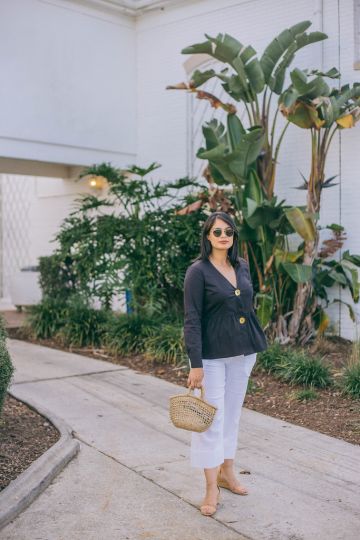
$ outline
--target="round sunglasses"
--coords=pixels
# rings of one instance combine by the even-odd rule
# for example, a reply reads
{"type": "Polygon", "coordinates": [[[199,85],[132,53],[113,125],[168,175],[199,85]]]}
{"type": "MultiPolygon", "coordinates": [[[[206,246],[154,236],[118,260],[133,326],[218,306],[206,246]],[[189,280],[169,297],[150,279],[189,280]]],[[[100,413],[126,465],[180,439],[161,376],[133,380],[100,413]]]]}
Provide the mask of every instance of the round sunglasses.
{"type": "Polygon", "coordinates": [[[226,235],[226,236],[231,237],[234,235],[234,230],[230,227],[229,227],[225,229],[217,228],[213,229],[212,232],[215,237],[221,237],[221,236],[223,229],[226,235]]]}

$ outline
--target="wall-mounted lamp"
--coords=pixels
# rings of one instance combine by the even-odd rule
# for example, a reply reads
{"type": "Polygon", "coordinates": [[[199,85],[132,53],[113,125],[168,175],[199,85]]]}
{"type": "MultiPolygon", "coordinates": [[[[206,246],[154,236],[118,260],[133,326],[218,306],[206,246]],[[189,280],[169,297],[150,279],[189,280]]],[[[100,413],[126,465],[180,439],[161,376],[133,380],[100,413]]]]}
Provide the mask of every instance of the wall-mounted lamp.
{"type": "Polygon", "coordinates": [[[90,176],[88,181],[89,185],[92,189],[100,190],[104,188],[107,184],[107,181],[105,177],[101,176],[90,176]]]}

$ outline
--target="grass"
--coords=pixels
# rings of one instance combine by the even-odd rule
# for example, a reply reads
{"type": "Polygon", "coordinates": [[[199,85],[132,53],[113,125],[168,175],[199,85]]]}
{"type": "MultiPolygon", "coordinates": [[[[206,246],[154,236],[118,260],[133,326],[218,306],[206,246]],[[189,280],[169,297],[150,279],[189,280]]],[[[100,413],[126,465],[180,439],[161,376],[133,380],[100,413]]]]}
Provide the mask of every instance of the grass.
{"type": "Polygon", "coordinates": [[[65,320],[65,305],[61,305],[58,300],[50,297],[45,297],[41,303],[29,307],[27,318],[27,327],[31,329],[31,331],[36,339],[47,339],[53,337],[60,329],[63,325],[65,320]]]}
{"type": "Polygon", "coordinates": [[[360,399],[360,361],[349,364],[345,369],[341,381],[342,392],[347,395],[351,397],[356,399],[360,399]]]}
{"type": "Polygon", "coordinates": [[[287,359],[286,349],[278,343],[276,342],[269,346],[266,350],[261,352],[257,354],[257,361],[256,368],[266,372],[267,373],[277,374],[281,370],[287,359]]]}
{"type": "Polygon", "coordinates": [[[305,388],[305,389],[295,392],[295,398],[300,401],[306,401],[318,399],[319,395],[318,394],[313,388],[305,388]]]}
{"type": "Polygon", "coordinates": [[[320,357],[311,356],[300,350],[292,349],[282,346],[278,343],[274,343],[264,351],[258,354],[258,368],[266,372],[270,373],[292,385],[302,385],[306,387],[313,387],[324,388],[333,384],[332,377],[329,368],[325,365],[320,357]]]}
{"type": "Polygon", "coordinates": [[[187,362],[183,333],[183,327],[182,323],[173,323],[171,324],[164,324],[157,328],[150,336],[145,339],[145,357],[149,359],[168,364],[177,365],[187,362]]]}
{"type": "Polygon", "coordinates": [[[112,353],[120,355],[122,354],[141,353],[145,351],[145,340],[156,328],[160,323],[152,317],[144,315],[122,313],[114,316],[109,325],[104,340],[104,344],[112,353]]]}
{"type": "Polygon", "coordinates": [[[303,351],[295,351],[289,354],[286,364],[281,366],[280,373],[282,379],[292,385],[302,385],[306,387],[313,387],[324,388],[333,384],[331,374],[329,369],[323,362],[321,358],[317,357],[309,356],[303,351]]]}

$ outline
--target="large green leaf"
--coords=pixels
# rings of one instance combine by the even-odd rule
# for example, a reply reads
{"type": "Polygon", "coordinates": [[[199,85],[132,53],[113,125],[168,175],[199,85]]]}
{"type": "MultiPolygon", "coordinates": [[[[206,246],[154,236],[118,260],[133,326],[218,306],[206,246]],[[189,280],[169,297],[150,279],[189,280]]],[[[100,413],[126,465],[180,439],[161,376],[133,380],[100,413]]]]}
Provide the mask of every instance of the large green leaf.
{"type": "Polygon", "coordinates": [[[242,241],[252,242],[256,242],[260,239],[259,238],[258,230],[249,227],[245,220],[242,224],[238,225],[238,232],[239,240],[242,241]]]}
{"type": "Polygon", "coordinates": [[[250,130],[242,136],[240,141],[233,151],[230,151],[228,146],[224,143],[221,143],[215,147],[206,150],[202,148],[197,152],[197,157],[207,160],[214,165],[229,182],[237,182],[245,179],[249,165],[255,161],[261,150],[264,138],[263,130],[260,128],[256,128],[250,130]]]}
{"type": "Polygon", "coordinates": [[[345,276],[342,272],[338,272],[337,270],[333,269],[329,272],[329,275],[335,282],[340,284],[341,285],[346,286],[347,284],[347,280],[345,276]]]}
{"type": "Polygon", "coordinates": [[[282,262],[281,265],[294,282],[299,283],[304,283],[310,281],[312,274],[312,266],[288,262],[282,262]]]}
{"type": "Polygon", "coordinates": [[[242,178],[245,178],[247,174],[248,168],[258,157],[262,149],[264,141],[264,133],[262,128],[253,128],[244,134],[239,144],[232,153],[225,158],[231,170],[242,178]]]}
{"type": "Polygon", "coordinates": [[[262,226],[266,225],[270,225],[272,221],[278,217],[279,213],[279,209],[275,207],[269,206],[268,201],[264,201],[264,203],[260,206],[255,209],[252,208],[252,212],[249,216],[246,209],[244,209],[244,216],[249,226],[255,229],[262,226]]]}
{"type": "Polygon", "coordinates": [[[303,101],[298,100],[294,107],[289,111],[287,111],[281,107],[280,108],[281,112],[286,116],[287,120],[304,129],[313,129],[311,128],[319,129],[323,126],[325,122],[319,115],[319,113],[316,107],[303,101]]]}
{"type": "Polygon", "coordinates": [[[249,177],[248,182],[245,188],[244,195],[250,199],[254,200],[258,205],[262,203],[264,199],[264,195],[261,186],[260,180],[255,167],[254,166],[249,169],[249,177]]]}
{"type": "Polygon", "coordinates": [[[236,114],[228,114],[227,118],[228,138],[229,143],[229,147],[233,150],[240,144],[242,137],[246,132],[246,131],[241,122],[239,118],[236,114]]]}
{"type": "Polygon", "coordinates": [[[232,65],[234,68],[236,72],[241,85],[242,89],[244,92],[248,91],[248,84],[247,77],[244,65],[241,58],[237,57],[232,60],[232,65]]]}
{"type": "Polygon", "coordinates": [[[245,64],[245,69],[248,80],[250,84],[251,89],[257,94],[262,92],[264,88],[265,84],[265,80],[261,65],[258,59],[254,58],[253,60],[245,64]]]}
{"type": "Polygon", "coordinates": [[[278,101],[279,105],[280,105],[286,109],[290,109],[293,107],[300,95],[299,92],[295,89],[293,85],[290,85],[280,96],[278,101]]]}
{"type": "Polygon", "coordinates": [[[360,266],[360,255],[356,255],[352,254],[349,253],[349,250],[347,250],[343,253],[342,258],[345,260],[347,260],[351,262],[357,266],[360,266]]]}
{"type": "Polygon", "coordinates": [[[216,38],[211,37],[207,34],[205,34],[209,41],[212,45],[212,52],[208,54],[210,54],[220,61],[226,62],[231,64],[233,60],[237,57],[239,53],[244,47],[238,40],[227,34],[218,34],[216,38]]]}
{"type": "Polygon", "coordinates": [[[246,219],[250,218],[254,212],[255,212],[258,207],[257,203],[253,199],[247,198],[246,199],[247,206],[246,209],[246,219]]]}
{"type": "Polygon", "coordinates": [[[233,75],[229,76],[222,74],[217,74],[218,78],[223,81],[222,87],[231,97],[237,101],[243,101],[248,102],[252,100],[252,96],[249,95],[248,88],[242,85],[238,75],[233,75]]]}
{"type": "Polygon", "coordinates": [[[209,149],[204,149],[202,148],[198,151],[197,156],[201,159],[217,162],[224,160],[229,153],[227,145],[225,143],[221,143],[216,146],[208,150],[209,149]]]}
{"type": "Polygon", "coordinates": [[[352,305],[340,299],[334,299],[333,302],[337,302],[346,305],[348,308],[350,317],[353,322],[357,321],[356,320],[355,312],[354,311],[352,305]]]}
{"type": "Polygon", "coordinates": [[[327,97],[319,96],[316,101],[318,106],[321,110],[321,114],[325,121],[324,127],[330,127],[333,123],[340,115],[340,109],[337,98],[333,96],[327,97]]]}
{"type": "MultiPolygon", "coordinates": [[[[265,81],[261,65],[258,59],[253,57],[257,54],[255,50],[251,45],[246,47],[235,38],[227,34],[218,34],[215,38],[205,34],[209,42],[198,44],[185,48],[182,52],[186,54],[192,54],[200,52],[205,52],[209,54],[219,61],[227,63],[232,66],[237,75],[227,76],[224,70],[216,75],[224,82],[225,89],[236,99],[244,99],[247,101],[254,99],[252,94],[262,92],[264,87],[265,81]]],[[[195,72],[192,79],[196,87],[202,84],[214,76],[211,70],[203,73],[198,71],[195,72]]]]}
{"type": "MultiPolygon", "coordinates": [[[[323,77],[328,77],[332,78],[337,77],[338,71],[334,68],[325,73],[314,70],[310,72],[306,70],[295,69],[290,73],[292,84],[283,93],[278,100],[281,107],[281,111],[287,116],[288,120],[301,127],[329,127],[336,121],[341,118],[347,118],[357,105],[356,101],[360,96],[360,84],[355,82],[352,88],[347,84],[340,89],[330,89],[323,77]],[[311,75],[316,75],[313,79],[309,80],[311,75]]],[[[354,123],[349,116],[350,121],[349,124],[351,127],[354,123]]]]}
{"type": "Polygon", "coordinates": [[[303,250],[293,251],[295,252],[283,250],[279,248],[275,248],[274,250],[275,260],[275,267],[278,268],[282,262],[289,262],[294,263],[300,258],[303,256],[303,250]]]}
{"type": "Polygon", "coordinates": [[[359,288],[358,273],[357,269],[352,267],[350,262],[342,259],[339,263],[347,279],[347,283],[350,289],[353,299],[356,304],[359,300],[359,288]]]}
{"type": "Polygon", "coordinates": [[[293,85],[298,92],[301,97],[305,97],[309,100],[314,99],[320,96],[329,96],[331,92],[329,87],[325,81],[322,76],[317,76],[308,82],[307,73],[297,68],[295,68],[290,74],[293,85]]]}
{"type": "Polygon", "coordinates": [[[218,185],[231,184],[231,183],[236,184],[238,180],[237,176],[234,173],[230,168],[228,163],[226,162],[225,158],[228,154],[228,146],[224,143],[220,143],[219,145],[208,150],[209,149],[200,148],[196,154],[199,159],[204,159],[208,160],[211,174],[214,180],[218,185]]]}
{"type": "Polygon", "coordinates": [[[245,94],[247,93],[251,95],[253,93],[261,93],[264,88],[265,81],[259,60],[255,58],[246,64],[243,61],[241,55],[234,58],[231,64],[236,71],[241,88],[241,92],[245,94]]]}
{"type": "Polygon", "coordinates": [[[204,124],[202,127],[203,134],[205,138],[206,144],[206,148],[209,150],[217,146],[222,143],[226,144],[225,126],[220,122],[216,119],[212,119],[212,120],[204,124]]]}
{"type": "Polygon", "coordinates": [[[212,69],[211,70],[207,70],[203,72],[198,70],[194,71],[191,77],[192,86],[197,88],[212,78],[216,76],[216,72],[212,69]]]}
{"type": "Polygon", "coordinates": [[[299,207],[293,207],[285,210],[285,214],[288,220],[294,229],[303,239],[307,241],[311,241],[315,240],[316,235],[316,231],[315,224],[312,218],[303,212],[299,207]]]}
{"type": "Polygon", "coordinates": [[[257,306],[256,314],[258,318],[262,328],[266,328],[265,327],[271,319],[273,308],[273,299],[271,295],[261,293],[257,293],[255,298],[257,306]]]}
{"type": "Polygon", "coordinates": [[[209,166],[211,176],[217,185],[226,185],[232,182],[232,180],[228,179],[228,175],[231,175],[231,179],[232,177],[232,173],[227,169],[224,174],[217,168],[216,168],[214,164],[209,162],[208,166],[209,166]]]}
{"type": "Polygon", "coordinates": [[[268,83],[275,67],[284,53],[290,46],[294,42],[297,35],[302,33],[311,25],[311,21],[303,21],[283,31],[271,41],[271,42],[266,48],[260,60],[260,62],[264,76],[265,82],[268,83]]]}
{"type": "Polygon", "coordinates": [[[212,44],[211,42],[207,40],[207,41],[189,46],[182,49],[181,53],[184,54],[207,54],[211,55],[212,53],[212,44]]]}
{"type": "Polygon", "coordinates": [[[327,35],[320,32],[313,32],[309,34],[304,33],[297,36],[294,43],[291,44],[288,49],[285,53],[280,63],[276,68],[273,76],[271,76],[269,81],[269,85],[272,91],[279,95],[283,88],[285,77],[286,71],[289,66],[293,60],[297,51],[303,47],[312,43],[325,39],[327,35]]]}

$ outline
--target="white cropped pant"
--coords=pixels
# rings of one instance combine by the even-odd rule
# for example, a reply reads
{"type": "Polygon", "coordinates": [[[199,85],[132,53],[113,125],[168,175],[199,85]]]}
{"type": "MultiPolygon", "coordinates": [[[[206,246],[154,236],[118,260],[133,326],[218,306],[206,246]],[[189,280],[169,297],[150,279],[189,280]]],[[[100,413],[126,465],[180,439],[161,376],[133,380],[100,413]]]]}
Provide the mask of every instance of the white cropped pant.
{"type": "MultiPolygon", "coordinates": [[[[207,468],[213,468],[223,463],[224,459],[233,459],[236,452],[240,418],[249,378],[256,359],[256,354],[245,355],[216,359],[203,359],[204,377],[202,383],[204,387],[205,400],[218,407],[211,425],[204,433],[191,432],[191,440],[190,461],[192,467],[207,468]]],[[[200,395],[200,389],[194,389],[194,395],[200,395]]]]}

